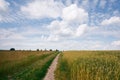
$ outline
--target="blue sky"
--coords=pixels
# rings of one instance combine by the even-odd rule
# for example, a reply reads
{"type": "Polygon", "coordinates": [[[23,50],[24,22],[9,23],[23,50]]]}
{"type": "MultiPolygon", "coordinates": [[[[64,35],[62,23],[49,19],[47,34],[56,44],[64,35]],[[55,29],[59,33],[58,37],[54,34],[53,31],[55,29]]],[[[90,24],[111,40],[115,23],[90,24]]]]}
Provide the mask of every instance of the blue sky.
{"type": "Polygon", "coordinates": [[[36,48],[43,49],[51,49],[70,50],[120,50],[120,10],[119,3],[120,5],[120,0],[21,0],[0,0],[0,49],[9,49],[13,47],[17,49],[38,49],[36,48]]]}

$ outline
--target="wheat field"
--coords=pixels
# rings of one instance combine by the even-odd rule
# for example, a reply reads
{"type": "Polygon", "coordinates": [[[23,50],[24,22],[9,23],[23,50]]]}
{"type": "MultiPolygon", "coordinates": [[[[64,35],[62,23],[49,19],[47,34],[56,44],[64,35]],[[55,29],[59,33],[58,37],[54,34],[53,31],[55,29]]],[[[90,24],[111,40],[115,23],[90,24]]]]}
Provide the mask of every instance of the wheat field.
{"type": "Polygon", "coordinates": [[[59,59],[59,60],[57,67],[57,71],[56,69],[55,74],[56,80],[120,80],[120,51],[66,51],[62,53],[59,59]]]}

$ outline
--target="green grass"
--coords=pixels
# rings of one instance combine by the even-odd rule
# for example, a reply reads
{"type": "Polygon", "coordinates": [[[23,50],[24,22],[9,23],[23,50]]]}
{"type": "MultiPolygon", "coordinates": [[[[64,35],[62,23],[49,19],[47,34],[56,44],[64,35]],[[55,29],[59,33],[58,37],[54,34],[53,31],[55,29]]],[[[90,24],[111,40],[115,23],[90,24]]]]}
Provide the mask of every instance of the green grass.
{"type": "Polygon", "coordinates": [[[55,73],[56,80],[120,80],[120,51],[67,51],[63,53],[62,53],[59,59],[59,61],[56,72],[55,73]]]}
{"type": "Polygon", "coordinates": [[[50,65],[52,61],[55,57],[57,54],[57,52],[48,52],[32,51],[1,51],[0,54],[1,59],[0,63],[1,61],[0,66],[0,80],[10,80],[8,79],[17,80],[42,80],[46,73],[48,68],[50,65]]]}

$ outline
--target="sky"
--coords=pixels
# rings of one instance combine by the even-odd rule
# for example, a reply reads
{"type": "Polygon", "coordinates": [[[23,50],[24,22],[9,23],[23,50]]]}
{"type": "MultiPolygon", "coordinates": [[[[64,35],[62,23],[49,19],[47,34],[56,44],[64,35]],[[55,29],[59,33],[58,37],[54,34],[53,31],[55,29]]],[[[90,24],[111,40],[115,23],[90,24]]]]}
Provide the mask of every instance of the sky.
{"type": "Polygon", "coordinates": [[[0,0],[0,49],[9,49],[13,47],[13,48],[18,49],[49,49],[70,50],[120,50],[120,0],[0,0]]]}

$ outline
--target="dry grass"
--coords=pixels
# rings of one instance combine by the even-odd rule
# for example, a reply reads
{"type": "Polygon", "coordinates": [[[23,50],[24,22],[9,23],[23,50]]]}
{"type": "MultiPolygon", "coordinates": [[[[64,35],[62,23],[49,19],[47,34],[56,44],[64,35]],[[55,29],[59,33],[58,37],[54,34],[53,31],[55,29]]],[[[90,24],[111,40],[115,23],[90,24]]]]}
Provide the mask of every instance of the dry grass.
{"type": "Polygon", "coordinates": [[[33,56],[31,55],[38,56],[42,54],[46,53],[46,54],[50,52],[38,51],[0,51],[0,64],[8,62],[17,61],[21,61],[23,59],[27,58],[29,56],[33,56]]]}

